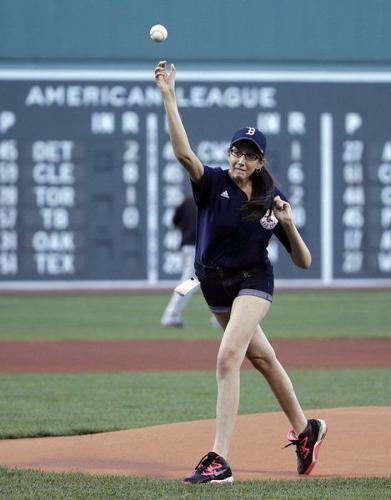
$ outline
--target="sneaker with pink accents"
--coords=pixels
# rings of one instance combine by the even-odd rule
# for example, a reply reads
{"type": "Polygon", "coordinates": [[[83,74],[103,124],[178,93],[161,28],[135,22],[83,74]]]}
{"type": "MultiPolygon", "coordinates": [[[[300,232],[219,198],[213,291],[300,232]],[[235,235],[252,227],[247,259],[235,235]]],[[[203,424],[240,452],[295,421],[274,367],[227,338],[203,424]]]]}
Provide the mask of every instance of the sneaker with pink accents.
{"type": "Polygon", "coordinates": [[[231,468],[225,459],[214,452],[210,452],[202,458],[196,467],[192,475],[184,479],[183,482],[189,484],[202,484],[206,483],[215,484],[233,483],[234,480],[232,474],[231,468]]]}
{"type": "Polygon", "coordinates": [[[326,435],[327,428],[325,421],[320,419],[309,419],[307,425],[307,426],[301,434],[298,437],[292,428],[288,433],[288,440],[291,442],[283,448],[293,445],[296,445],[297,463],[297,470],[299,474],[309,475],[315,466],[318,456],[320,446],[326,435]]]}

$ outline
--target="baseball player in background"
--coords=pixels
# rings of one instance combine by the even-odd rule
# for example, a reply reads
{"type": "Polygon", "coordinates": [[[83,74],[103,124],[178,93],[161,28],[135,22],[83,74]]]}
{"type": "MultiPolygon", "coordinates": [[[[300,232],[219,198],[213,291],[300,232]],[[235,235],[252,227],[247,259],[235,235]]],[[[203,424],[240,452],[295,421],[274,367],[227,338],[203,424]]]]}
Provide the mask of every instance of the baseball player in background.
{"type": "MultiPolygon", "coordinates": [[[[182,235],[181,246],[181,250],[183,262],[182,274],[180,280],[181,282],[190,279],[194,274],[195,241],[196,237],[196,208],[193,197],[185,197],[183,202],[176,208],[173,218],[173,224],[180,230],[182,235]]],[[[174,291],[161,319],[161,325],[165,327],[176,328],[183,328],[182,313],[189,299],[197,289],[195,289],[182,296],[174,291]]]]}
{"type": "Polygon", "coordinates": [[[275,235],[288,252],[294,264],[306,270],[311,264],[311,254],[295,225],[290,205],[283,193],[274,185],[274,181],[266,166],[266,137],[256,127],[244,127],[235,132],[230,142],[228,153],[229,169],[211,168],[203,164],[192,150],[179,113],[175,92],[175,67],[167,74],[165,61],[160,61],[155,70],[156,83],[161,93],[167,117],[171,141],[176,158],[184,166],[190,177],[197,209],[197,232],[195,269],[206,302],[224,330],[217,358],[217,382],[216,429],[213,447],[198,463],[193,473],[183,480],[187,483],[233,483],[233,475],[227,459],[239,403],[240,381],[240,368],[245,356],[265,378],[293,428],[288,435],[289,444],[296,447],[298,473],[308,475],[314,467],[320,446],[326,434],[326,422],[320,419],[307,419],[300,405],[288,375],[279,361],[260,325],[272,303],[274,284],[273,268],[268,258],[267,248],[270,238],[275,235]]]}

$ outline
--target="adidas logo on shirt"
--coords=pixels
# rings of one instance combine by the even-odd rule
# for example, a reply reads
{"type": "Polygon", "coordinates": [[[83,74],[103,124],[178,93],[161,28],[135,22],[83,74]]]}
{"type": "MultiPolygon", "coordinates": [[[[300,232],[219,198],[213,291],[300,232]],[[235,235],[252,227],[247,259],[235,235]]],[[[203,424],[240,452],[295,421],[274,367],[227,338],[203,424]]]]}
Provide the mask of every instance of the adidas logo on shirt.
{"type": "Polygon", "coordinates": [[[220,196],[228,199],[230,198],[228,193],[226,189],[225,191],[223,191],[220,195],[220,196]]]}

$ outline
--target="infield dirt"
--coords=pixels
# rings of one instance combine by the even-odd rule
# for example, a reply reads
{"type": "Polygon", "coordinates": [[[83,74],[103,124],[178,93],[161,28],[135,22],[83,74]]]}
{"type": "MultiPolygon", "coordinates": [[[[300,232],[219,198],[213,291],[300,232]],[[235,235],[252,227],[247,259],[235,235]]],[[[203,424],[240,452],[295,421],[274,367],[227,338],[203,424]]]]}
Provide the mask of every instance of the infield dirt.
{"type": "MultiPolygon", "coordinates": [[[[98,372],[188,370],[214,370],[219,346],[219,342],[214,340],[115,340],[91,341],[1,342],[0,357],[0,373],[65,373],[98,372]]],[[[285,368],[311,368],[315,369],[328,368],[387,368],[391,366],[391,339],[379,339],[273,339],[271,342],[285,368]]],[[[252,369],[250,362],[244,361],[243,369],[252,369]]]]}
{"type": "MultiPolygon", "coordinates": [[[[174,479],[180,479],[189,473],[208,450],[214,434],[214,420],[197,421],[91,435],[66,437],[22,439],[0,441],[0,465],[8,467],[63,472],[78,472],[94,474],[109,474],[174,479]]],[[[308,411],[308,417],[323,417],[328,423],[328,434],[319,452],[319,462],[310,476],[324,477],[390,476],[391,458],[386,443],[391,441],[391,407],[359,407],[316,410],[308,411]]],[[[286,419],[282,413],[266,413],[238,417],[229,458],[236,480],[290,479],[299,478],[295,471],[295,454],[292,448],[282,449],[288,427],[286,419]]]]}
{"type": "MultiPolygon", "coordinates": [[[[12,468],[36,469],[44,471],[95,473],[179,479],[190,472],[212,444],[215,424],[214,420],[201,420],[106,433],[81,436],[0,440],[0,465],[12,468]]],[[[0,373],[44,373],[186,370],[214,370],[219,342],[213,341],[142,341],[94,341],[2,342],[0,352],[0,373]]],[[[312,475],[320,477],[391,476],[391,457],[385,444],[391,442],[391,406],[325,409],[306,411],[308,417],[324,418],[328,425],[328,434],[320,451],[320,459],[312,475]]],[[[282,449],[288,428],[287,420],[282,413],[265,413],[238,417],[229,459],[237,480],[286,479],[297,478],[294,449],[282,449]]],[[[391,339],[305,339],[299,340],[272,340],[273,345],[286,368],[358,368],[389,367],[391,363],[391,339]]],[[[243,369],[249,369],[251,364],[245,363],[243,369]]]]}

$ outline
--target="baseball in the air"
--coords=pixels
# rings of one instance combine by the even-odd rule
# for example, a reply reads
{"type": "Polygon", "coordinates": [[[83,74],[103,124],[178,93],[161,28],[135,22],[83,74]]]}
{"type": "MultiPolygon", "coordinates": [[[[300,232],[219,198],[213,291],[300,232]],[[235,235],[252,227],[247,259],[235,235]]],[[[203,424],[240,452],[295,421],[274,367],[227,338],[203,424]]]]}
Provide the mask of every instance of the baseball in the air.
{"type": "Polygon", "coordinates": [[[150,38],[155,42],[160,43],[166,40],[166,39],[168,35],[167,29],[162,25],[158,24],[151,27],[150,32],[150,38]]]}

